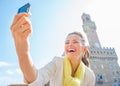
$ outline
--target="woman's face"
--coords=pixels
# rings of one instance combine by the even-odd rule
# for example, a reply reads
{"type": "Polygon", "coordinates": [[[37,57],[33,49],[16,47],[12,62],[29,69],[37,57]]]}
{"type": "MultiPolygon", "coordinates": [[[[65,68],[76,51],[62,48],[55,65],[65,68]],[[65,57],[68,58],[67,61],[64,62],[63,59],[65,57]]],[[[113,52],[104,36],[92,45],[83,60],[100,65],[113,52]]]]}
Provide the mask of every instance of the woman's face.
{"type": "Polygon", "coordinates": [[[82,38],[80,36],[73,34],[74,35],[70,35],[66,38],[65,43],[65,55],[67,55],[67,57],[72,59],[77,58],[79,58],[79,60],[82,56],[83,51],[84,49],[83,50],[84,46],[82,44],[82,38]]]}

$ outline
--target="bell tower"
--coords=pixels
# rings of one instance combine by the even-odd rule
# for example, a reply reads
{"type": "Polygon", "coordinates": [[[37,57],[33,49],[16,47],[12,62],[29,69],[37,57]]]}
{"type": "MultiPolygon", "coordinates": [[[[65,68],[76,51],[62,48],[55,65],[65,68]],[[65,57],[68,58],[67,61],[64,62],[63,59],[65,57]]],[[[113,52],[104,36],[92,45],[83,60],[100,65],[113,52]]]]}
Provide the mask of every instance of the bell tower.
{"type": "Polygon", "coordinates": [[[89,44],[90,47],[93,48],[101,48],[101,46],[100,42],[98,38],[98,36],[96,32],[96,26],[94,22],[92,21],[91,20],[90,16],[87,14],[83,13],[82,17],[83,25],[82,24],[83,29],[86,34],[89,44]]]}

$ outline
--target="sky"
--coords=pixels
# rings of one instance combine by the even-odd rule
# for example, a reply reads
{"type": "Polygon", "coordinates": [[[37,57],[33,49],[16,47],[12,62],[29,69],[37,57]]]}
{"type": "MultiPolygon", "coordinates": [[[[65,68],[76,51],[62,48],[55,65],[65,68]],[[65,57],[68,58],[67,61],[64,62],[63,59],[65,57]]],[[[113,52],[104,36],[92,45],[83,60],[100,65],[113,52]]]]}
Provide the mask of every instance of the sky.
{"type": "Polygon", "coordinates": [[[91,20],[95,22],[97,28],[96,31],[98,35],[102,47],[110,47],[115,48],[116,53],[118,57],[118,63],[120,63],[120,41],[118,37],[120,37],[119,31],[120,27],[120,21],[119,23],[120,16],[119,7],[120,9],[119,0],[0,0],[0,86],[5,86],[9,84],[23,83],[23,76],[20,70],[17,55],[15,50],[14,41],[11,33],[10,26],[12,23],[13,19],[17,12],[18,8],[27,3],[28,1],[31,5],[31,15],[30,19],[32,23],[33,31],[33,32],[30,38],[30,51],[32,59],[33,62],[37,69],[42,67],[50,61],[56,56],[61,56],[64,50],[64,41],[66,36],[69,32],[78,31],[83,31],[82,26],[82,21],[81,17],[83,13],[89,14],[91,16],[91,20]]]}

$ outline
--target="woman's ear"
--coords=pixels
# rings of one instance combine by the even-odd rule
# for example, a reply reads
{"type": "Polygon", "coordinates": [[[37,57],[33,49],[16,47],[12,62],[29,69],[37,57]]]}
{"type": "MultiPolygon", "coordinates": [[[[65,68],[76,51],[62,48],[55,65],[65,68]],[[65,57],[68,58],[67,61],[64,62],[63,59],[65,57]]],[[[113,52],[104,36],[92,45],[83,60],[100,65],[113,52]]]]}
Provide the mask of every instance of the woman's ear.
{"type": "Polygon", "coordinates": [[[89,49],[88,48],[87,46],[83,46],[83,52],[85,52],[89,49]]]}

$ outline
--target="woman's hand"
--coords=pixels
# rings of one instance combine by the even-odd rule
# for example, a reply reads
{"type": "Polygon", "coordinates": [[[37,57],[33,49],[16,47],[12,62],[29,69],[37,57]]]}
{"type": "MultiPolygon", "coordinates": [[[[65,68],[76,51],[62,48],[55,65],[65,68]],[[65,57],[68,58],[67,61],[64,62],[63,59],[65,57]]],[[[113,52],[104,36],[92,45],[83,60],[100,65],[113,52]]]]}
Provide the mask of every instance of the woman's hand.
{"type": "Polygon", "coordinates": [[[32,27],[31,23],[29,19],[30,15],[26,13],[21,13],[19,14],[18,14],[15,16],[12,24],[11,27],[12,34],[15,42],[17,53],[21,53],[26,52],[29,50],[29,41],[28,40],[32,32],[32,27]]]}

